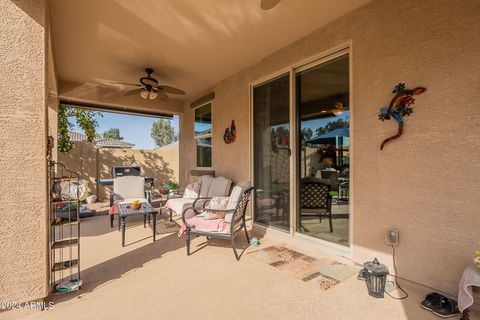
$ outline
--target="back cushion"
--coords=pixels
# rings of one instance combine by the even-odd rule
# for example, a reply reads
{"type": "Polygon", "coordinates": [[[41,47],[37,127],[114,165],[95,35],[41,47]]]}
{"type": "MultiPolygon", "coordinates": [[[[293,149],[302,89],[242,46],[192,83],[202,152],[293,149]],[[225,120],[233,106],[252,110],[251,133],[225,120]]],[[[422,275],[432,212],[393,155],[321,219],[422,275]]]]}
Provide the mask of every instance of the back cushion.
{"type": "Polygon", "coordinates": [[[213,212],[208,210],[208,209],[221,210],[225,210],[228,203],[229,198],[227,197],[213,197],[209,202],[204,213],[204,219],[206,220],[219,219],[223,219],[225,216],[225,212],[213,212]]]}
{"type": "Polygon", "coordinates": [[[185,189],[183,197],[184,198],[191,199],[198,198],[201,185],[200,182],[196,182],[189,184],[185,189]]]}
{"type": "Polygon", "coordinates": [[[144,187],[145,189],[145,181],[144,177],[136,176],[125,176],[121,177],[114,178],[114,193],[120,196],[125,199],[130,198],[145,198],[144,187]]]}
{"type": "Polygon", "coordinates": [[[228,195],[232,181],[223,177],[217,177],[212,180],[208,193],[208,197],[223,197],[228,195]]]}
{"type": "Polygon", "coordinates": [[[231,193],[228,204],[227,205],[227,209],[235,209],[238,203],[243,192],[244,191],[251,187],[251,186],[250,182],[239,182],[238,184],[234,186],[231,193]]]}
{"type": "Polygon", "coordinates": [[[243,191],[242,187],[238,185],[236,185],[232,190],[227,206],[227,210],[235,209],[240,199],[240,197],[243,191]]]}
{"type": "Polygon", "coordinates": [[[205,176],[201,176],[197,181],[201,183],[200,190],[200,197],[207,197],[211,183],[213,180],[214,179],[213,176],[207,175],[203,175],[205,176]]]}

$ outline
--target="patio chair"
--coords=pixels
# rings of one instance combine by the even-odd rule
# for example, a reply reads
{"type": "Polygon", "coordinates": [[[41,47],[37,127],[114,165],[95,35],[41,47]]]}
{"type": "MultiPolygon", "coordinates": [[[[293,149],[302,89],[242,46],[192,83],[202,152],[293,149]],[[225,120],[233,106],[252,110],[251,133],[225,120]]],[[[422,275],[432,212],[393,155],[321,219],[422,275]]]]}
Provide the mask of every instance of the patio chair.
{"type": "Polygon", "coordinates": [[[321,224],[321,218],[323,214],[327,214],[329,219],[329,224],[330,232],[333,232],[332,219],[332,198],[330,194],[330,185],[329,180],[314,178],[302,178],[300,184],[301,188],[300,193],[300,218],[303,216],[318,216],[321,224]]]}
{"type": "Polygon", "coordinates": [[[135,200],[145,201],[149,202],[150,198],[148,194],[149,190],[145,191],[145,178],[140,176],[124,176],[120,177],[114,178],[113,183],[113,191],[110,195],[110,224],[113,228],[114,215],[118,213],[114,211],[113,206],[123,201],[128,202],[135,200]]]}
{"type": "Polygon", "coordinates": [[[248,243],[250,243],[248,232],[246,227],[245,216],[247,205],[253,188],[249,184],[237,185],[233,188],[230,196],[228,200],[227,208],[218,210],[210,209],[200,209],[194,205],[191,207],[184,210],[182,214],[182,218],[186,231],[186,245],[187,255],[190,255],[190,243],[192,235],[203,236],[207,237],[207,239],[214,238],[229,240],[231,241],[232,248],[238,262],[240,258],[236,250],[235,241],[236,236],[243,228],[248,243]],[[217,212],[226,212],[224,220],[227,223],[224,231],[203,231],[197,228],[194,224],[197,224],[191,219],[201,219],[203,222],[205,213],[215,213],[217,212]]]}
{"type": "Polygon", "coordinates": [[[197,205],[202,206],[205,201],[195,201],[199,198],[207,199],[214,197],[223,197],[228,196],[231,187],[232,181],[224,177],[219,177],[215,178],[209,175],[200,176],[196,183],[200,183],[200,188],[197,194],[197,197],[192,197],[186,194],[181,194],[173,196],[168,195],[165,205],[169,212],[171,222],[173,213],[180,215],[187,208],[191,207],[194,203],[197,205]]]}

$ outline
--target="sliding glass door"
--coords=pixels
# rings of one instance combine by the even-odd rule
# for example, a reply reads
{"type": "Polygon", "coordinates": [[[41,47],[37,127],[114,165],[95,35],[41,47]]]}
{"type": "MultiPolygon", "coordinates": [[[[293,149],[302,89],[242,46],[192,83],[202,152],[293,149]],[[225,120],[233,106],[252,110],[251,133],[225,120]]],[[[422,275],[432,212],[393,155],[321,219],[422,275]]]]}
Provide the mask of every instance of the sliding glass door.
{"type": "Polygon", "coordinates": [[[289,73],[254,87],[253,92],[253,151],[254,157],[253,162],[253,178],[256,189],[254,202],[255,206],[255,222],[268,226],[274,227],[288,231],[290,227],[290,212],[289,208],[290,198],[290,157],[291,153],[289,144],[290,134],[289,105],[290,106],[289,73]]]}
{"type": "Polygon", "coordinates": [[[326,241],[342,246],[350,246],[350,209],[349,205],[350,191],[350,92],[349,57],[348,48],[327,58],[295,68],[289,72],[253,87],[252,91],[253,155],[253,179],[256,189],[254,203],[254,221],[259,224],[283,230],[297,237],[309,237],[326,241]]]}
{"type": "Polygon", "coordinates": [[[295,74],[296,92],[296,104],[295,108],[297,123],[297,175],[298,179],[296,227],[297,232],[316,238],[342,245],[349,246],[349,195],[350,137],[349,64],[348,54],[344,54],[323,63],[298,69],[295,74]]]}

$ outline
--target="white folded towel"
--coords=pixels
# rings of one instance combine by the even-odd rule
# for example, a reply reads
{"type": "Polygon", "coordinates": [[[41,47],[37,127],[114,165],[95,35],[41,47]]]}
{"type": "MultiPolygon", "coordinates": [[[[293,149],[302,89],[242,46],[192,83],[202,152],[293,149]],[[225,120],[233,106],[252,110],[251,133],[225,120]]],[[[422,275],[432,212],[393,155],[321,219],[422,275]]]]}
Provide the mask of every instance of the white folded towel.
{"type": "Polygon", "coordinates": [[[458,302],[458,309],[462,312],[471,306],[474,302],[472,291],[474,285],[480,287],[480,269],[476,267],[470,266],[465,269],[463,274],[459,285],[458,302]]]}

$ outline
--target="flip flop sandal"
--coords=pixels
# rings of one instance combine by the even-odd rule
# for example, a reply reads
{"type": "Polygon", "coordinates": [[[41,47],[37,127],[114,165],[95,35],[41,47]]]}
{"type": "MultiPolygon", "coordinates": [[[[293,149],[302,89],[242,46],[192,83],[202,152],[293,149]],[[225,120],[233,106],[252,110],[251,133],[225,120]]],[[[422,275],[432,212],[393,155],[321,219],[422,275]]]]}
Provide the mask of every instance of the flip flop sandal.
{"type": "Polygon", "coordinates": [[[440,303],[441,299],[445,297],[444,296],[436,292],[433,292],[426,295],[424,300],[421,303],[421,307],[427,310],[432,311],[436,305],[437,306],[440,303]]]}
{"type": "Polygon", "coordinates": [[[457,302],[451,299],[445,298],[447,297],[442,297],[440,303],[436,306],[432,310],[434,314],[440,317],[446,318],[461,315],[461,313],[458,308],[457,306],[457,302]]]}

